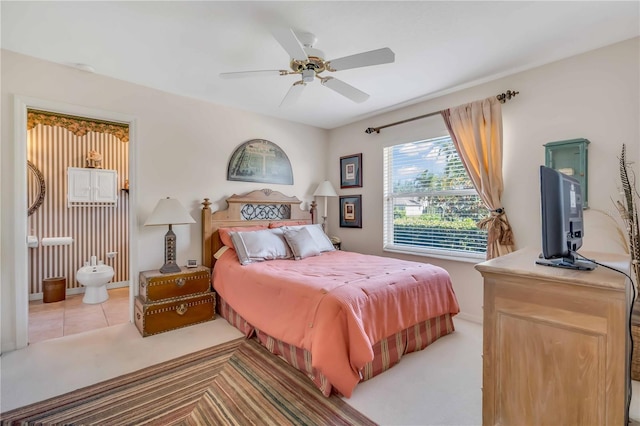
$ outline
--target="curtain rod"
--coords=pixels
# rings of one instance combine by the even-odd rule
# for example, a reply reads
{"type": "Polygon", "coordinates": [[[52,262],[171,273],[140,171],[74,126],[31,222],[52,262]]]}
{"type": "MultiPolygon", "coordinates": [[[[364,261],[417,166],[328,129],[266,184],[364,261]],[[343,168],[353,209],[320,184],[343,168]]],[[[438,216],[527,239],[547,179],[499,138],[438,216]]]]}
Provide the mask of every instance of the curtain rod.
{"type": "MultiPolygon", "coordinates": [[[[412,121],[438,115],[442,112],[441,111],[433,112],[419,116],[414,117],[400,121],[385,125],[377,127],[370,127],[365,130],[366,134],[376,133],[380,133],[381,129],[397,125],[406,123],[412,121]]],[[[496,97],[500,103],[504,103],[514,97],[520,92],[508,90],[504,93],[498,94],[496,97]]]]}

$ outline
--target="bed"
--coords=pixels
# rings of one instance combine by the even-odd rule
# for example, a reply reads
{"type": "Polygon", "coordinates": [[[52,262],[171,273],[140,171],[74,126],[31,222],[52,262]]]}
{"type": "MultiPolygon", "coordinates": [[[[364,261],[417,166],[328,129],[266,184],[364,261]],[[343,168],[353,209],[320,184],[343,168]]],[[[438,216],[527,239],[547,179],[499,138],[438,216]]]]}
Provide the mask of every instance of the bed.
{"type": "Polygon", "coordinates": [[[314,208],[311,212],[300,209],[301,200],[268,189],[228,197],[228,209],[211,212],[209,199],[203,201],[202,218],[203,264],[212,268],[212,281],[218,300],[217,307],[219,314],[248,337],[256,337],[266,348],[306,374],[326,397],[333,392],[350,397],[358,383],[380,374],[399,362],[402,355],[423,349],[438,339],[454,331],[452,318],[460,311],[448,273],[443,269],[430,264],[336,250],[318,225],[313,224],[314,208]]]}

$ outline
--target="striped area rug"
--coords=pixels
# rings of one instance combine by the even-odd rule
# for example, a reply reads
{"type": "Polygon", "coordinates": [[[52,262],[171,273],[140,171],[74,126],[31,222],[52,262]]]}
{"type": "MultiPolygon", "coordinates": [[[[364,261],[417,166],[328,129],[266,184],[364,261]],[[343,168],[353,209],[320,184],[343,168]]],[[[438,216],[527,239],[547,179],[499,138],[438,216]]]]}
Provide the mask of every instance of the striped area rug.
{"type": "Polygon", "coordinates": [[[226,364],[207,390],[190,415],[177,424],[182,425],[195,425],[210,424],[210,419],[217,419],[217,424],[234,425],[376,425],[372,421],[336,396],[325,397],[303,373],[292,367],[280,358],[271,354],[253,338],[241,345],[226,364]]]}
{"type": "Polygon", "coordinates": [[[129,374],[5,413],[0,416],[3,424],[61,424],[138,425],[142,424],[167,425],[373,425],[373,422],[336,396],[325,398],[303,374],[266,350],[256,341],[243,338],[197,352],[129,374]]]}
{"type": "Polygon", "coordinates": [[[184,356],[59,396],[1,414],[2,424],[89,424],[112,425],[153,423],[160,424],[158,419],[173,415],[180,418],[189,414],[194,406],[235,351],[245,340],[241,338],[184,356]]]}

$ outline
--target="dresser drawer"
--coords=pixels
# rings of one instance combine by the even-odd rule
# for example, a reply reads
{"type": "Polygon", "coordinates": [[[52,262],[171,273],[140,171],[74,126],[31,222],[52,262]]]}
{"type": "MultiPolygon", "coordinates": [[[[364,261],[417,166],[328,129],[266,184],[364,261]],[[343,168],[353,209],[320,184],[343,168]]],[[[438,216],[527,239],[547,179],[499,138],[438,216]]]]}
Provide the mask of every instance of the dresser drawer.
{"type": "Polygon", "coordinates": [[[144,271],[140,273],[139,282],[139,295],[144,302],[160,301],[166,299],[206,293],[210,291],[210,277],[209,268],[201,266],[196,268],[182,268],[181,272],[175,273],[163,274],[158,271],[144,271]]]}
{"type": "Polygon", "coordinates": [[[134,322],[140,333],[144,337],[176,329],[215,319],[215,293],[209,291],[208,293],[199,295],[182,297],[160,302],[145,302],[140,296],[136,297],[135,304],[134,322]]]}

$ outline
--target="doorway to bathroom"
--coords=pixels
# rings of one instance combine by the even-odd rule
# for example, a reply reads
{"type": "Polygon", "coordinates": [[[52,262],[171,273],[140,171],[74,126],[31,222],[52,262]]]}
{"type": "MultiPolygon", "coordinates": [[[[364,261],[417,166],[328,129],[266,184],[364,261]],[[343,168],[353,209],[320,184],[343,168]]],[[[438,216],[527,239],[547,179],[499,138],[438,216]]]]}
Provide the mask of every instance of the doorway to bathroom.
{"type": "MultiPolygon", "coordinates": [[[[24,288],[18,288],[16,296],[16,342],[18,348],[31,344],[30,333],[35,335],[33,340],[41,340],[34,334],[36,328],[42,333],[42,318],[62,335],[132,321],[135,265],[131,241],[136,232],[135,213],[131,205],[133,153],[130,136],[134,119],[117,114],[29,99],[17,99],[16,135],[17,153],[25,156],[24,165],[34,166],[45,180],[44,197],[31,215],[26,215],[24,240],[29,241],[25,259],[17,259],[17,270],[24,270],[24,288]],[[117,203],[99,205],[94,203],[72,206],[67,199],[68,186],[67,171],[69,167],[78,168],[112,170],[117,172],[117,203]],[[83,286],[76,281],[75,274],[92,256],[114,269],[114,276],[109,285],[109,301],[93,306],[82,303],[83,286]],[[45,281],[65,280],[63,294],[46,292],[45,281]],[[81,325],[77,317],[84,318],[81,325]]],[[[31,212],[33,187],[27,174],[24,191],[27,195],[25,202],[31,212]]]]}
{"type": "MultiPolygon", "coordinates": [[[[116,323],[122,322],[122,303],[114,316],[113,302],[108,303],[108,289],[126,287],[128,296],[129,273],[128,268],[128,210],[128,153],[129,127],[124,124],[32,109],[27,109],[27,161],[30,172],[27,177],[28,190],[29,268],[29,343],[48,336],[56,337],[108,326],[110,319],[116,323]],[[79,274],[90,264],[92,269],[104,268],[104,285],[86,287],[79,274]],[[83,292],[87,295],[98,294],[102,297],[84,298],[85,304],[98,304],[93,306],[64,301],[68,297],[83,292]],[[56,302],[62,309],[47,304],[56,302]],[[31,178],[36,175],[39,179],[34,182],[31,178]],[[45,305],[37,304],[40,299],[45,305]]],[[[93,278],[100,276],[96,271],[86,277],[93,278]]]]}

